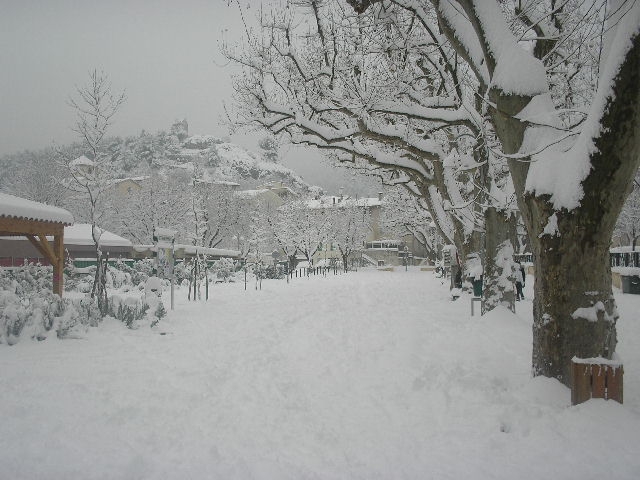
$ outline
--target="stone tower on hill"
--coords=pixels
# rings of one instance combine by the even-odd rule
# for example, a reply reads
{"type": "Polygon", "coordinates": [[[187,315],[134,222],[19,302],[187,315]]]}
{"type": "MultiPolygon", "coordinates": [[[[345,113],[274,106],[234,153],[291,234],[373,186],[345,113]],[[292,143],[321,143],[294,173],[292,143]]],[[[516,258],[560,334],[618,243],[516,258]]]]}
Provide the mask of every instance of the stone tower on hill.
{"type": "Polygon", "coordinates": [[[172,124],[170,133],[177,136],[180,142],[182,142],[189,136],[188,131],[188,123],[186,119],[182,119],[177,121],[172,124]]]}

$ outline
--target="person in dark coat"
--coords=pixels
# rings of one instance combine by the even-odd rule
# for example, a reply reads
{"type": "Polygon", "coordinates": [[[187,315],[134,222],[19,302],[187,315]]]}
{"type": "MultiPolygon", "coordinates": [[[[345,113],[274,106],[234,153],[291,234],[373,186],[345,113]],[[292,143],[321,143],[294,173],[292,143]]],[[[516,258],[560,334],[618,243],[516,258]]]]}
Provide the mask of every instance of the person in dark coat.
{"type": "Polygon", "coordinates": [[[524,300],[523,289],[525,285],[525,274],[524,267],[518,262],[516,262],[515,281],[516,279],[516,301],[524,300]]]}

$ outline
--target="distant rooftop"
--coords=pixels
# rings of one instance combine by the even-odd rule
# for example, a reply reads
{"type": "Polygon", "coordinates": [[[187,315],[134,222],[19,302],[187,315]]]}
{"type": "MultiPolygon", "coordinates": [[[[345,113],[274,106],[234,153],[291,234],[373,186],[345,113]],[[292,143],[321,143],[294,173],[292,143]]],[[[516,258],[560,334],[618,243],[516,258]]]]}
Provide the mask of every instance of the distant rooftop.
{"type": "Polygon", "coordinates": [[[70,162],[70,166],[76,166],[80,165],[93,166],[94,162],[85,156],[83,155],[75,159],[70,162]]]}
{"type": "Polygon", "coordinates": [[[380,206],[383,202],[382,198],[378,197],[364,197],[358,198],[347,196],[332,196],[323,196],[307,201],[306,204],[309,208],[325,208],[337,206],[348,206],[367,207],[380,206]]]}
{"type": "MultiPolygon", "coordinates": [[[[81,223],[83,224],[76,224],[65,228],[64,232],[66,244],[79,245],[93,245],[92,231],[91,224],[81,223]]],[[[132,242],[114,233],[100,229],[101,231],[99,242],[101,246],[117,246],[132,247],[132,242]]]]}

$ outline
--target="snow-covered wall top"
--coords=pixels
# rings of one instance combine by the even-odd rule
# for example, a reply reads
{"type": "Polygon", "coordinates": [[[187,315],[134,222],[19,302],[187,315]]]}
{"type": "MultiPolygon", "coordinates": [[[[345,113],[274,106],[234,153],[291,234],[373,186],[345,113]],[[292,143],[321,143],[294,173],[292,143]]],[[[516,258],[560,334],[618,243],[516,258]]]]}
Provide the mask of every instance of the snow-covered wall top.
{"type": "MultiPolygon", "coordinates": [[[[204,255],[209,255],[234,258],[241,256],[241,252],[236,250],[223,249],[219,248],[211,248],[191,245],[183,244],[174,244],[175,251],[182,250],[187,254],[193,255],[197,254],[204,255]]],[[[133,250],[138,253],[153,252],[157,251],[157,247],[153,245],[136,244],[138,245],[133,245],[133,250]]]]}
{"type": "Polygon", "coordinates": [[[0,193],[0,217],[10,217],[31,220],[58,223],[62,223],[66,225],[71,225],[75,222],[71,213],[64,209],[33,201],[11,195],[4,193],[0,193]]]}

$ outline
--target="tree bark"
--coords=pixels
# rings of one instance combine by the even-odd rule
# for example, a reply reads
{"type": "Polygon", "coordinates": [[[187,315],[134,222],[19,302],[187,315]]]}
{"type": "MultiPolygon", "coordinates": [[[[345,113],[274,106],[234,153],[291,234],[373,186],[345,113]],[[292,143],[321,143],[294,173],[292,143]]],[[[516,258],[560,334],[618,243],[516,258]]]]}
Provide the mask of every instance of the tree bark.
{"type": "Polygon", "coordinates": [[[599,357],[611,358],[617,342],[616,323],[618,316],[612,290],[611,272],[609,264],[609,250],[610,230],[602,230],[588,233],[582,228],[576,228],[574,219],[569,216],[558,220],[558,229],[562,235],[544,235],[533,241],[536,263],[533,335],[532,371],[534,375],[542,375],[555,378],[570,386],[570,365],[572,356],[583,358],[599,357]]]}
{"type": "Polygon", "coordinates": [[[485,212],[485,225],[486,229],[484,247],[484,259],[483,263],[484,269],[482,307],[482,315],[486,314],[498,306],[504,306],[515,313],[515,299],[513,269],[513,258],[516,233],[516,222],[515,213],[507,214],[498,210],[494,207],[488,207],[485,212]]]}

